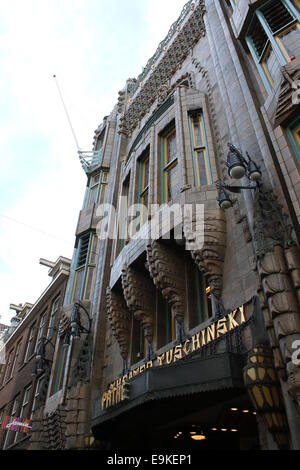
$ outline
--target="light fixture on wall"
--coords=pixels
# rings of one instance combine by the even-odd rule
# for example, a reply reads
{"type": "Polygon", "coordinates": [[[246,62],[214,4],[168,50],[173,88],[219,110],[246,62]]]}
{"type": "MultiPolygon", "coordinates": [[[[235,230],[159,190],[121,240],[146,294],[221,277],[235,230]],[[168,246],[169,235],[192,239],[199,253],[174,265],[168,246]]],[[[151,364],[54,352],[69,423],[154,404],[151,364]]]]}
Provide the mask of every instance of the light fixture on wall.
{"type": "MultiPolygon", "coordinates": [[[[71,316],[70,329],[71,327],[70,336],[72,336],[74,340],[79,340],[81,336],[81,333],[84,333],[89,334],[91,330],[91,319],[88,312],[84,306],[81,302],[77,301],[78,302],[75,302],[71,316]],[[86,315],[88,320],[88,328],[85,328],[82,324],[81,320],[80,309],[82,309],[86,315]]],[[[66,347],[69,343],[69,338],[64,337],[64,344],[66,347]]]]}
{"type": "Polygon", "coordinates": [[[229,176],[234,179],[240,179],[246,175],[250,182],[254,182],[255,186],[231,186],[219,181],[216,182],[216,186],[218,190],[218,201],[220,209],[226,210],[233,206],[232,201],[228,195],[228,191],[232,193],[239,194],[242,189],[255,190],[259,187],[259,181],[262,175],[259,167],[251,158],[247,151],[247,161],[243,156],[241,151],[232,144],[228,143],[229,151],[227,158],[227,164],[229,176]]]}
{"type": "Polygon", "coordinates": [[[35,376],[43,372],[48,364],[51,364],[53,361],[46,358],[46,347],[49,343],[53,349],[54,350],[56,349],[55,348],[50,339],[48,339],[45,337],[41,337],[38,341],[35,357],[35,359],[36,363],[31,375],[35,376]]]}

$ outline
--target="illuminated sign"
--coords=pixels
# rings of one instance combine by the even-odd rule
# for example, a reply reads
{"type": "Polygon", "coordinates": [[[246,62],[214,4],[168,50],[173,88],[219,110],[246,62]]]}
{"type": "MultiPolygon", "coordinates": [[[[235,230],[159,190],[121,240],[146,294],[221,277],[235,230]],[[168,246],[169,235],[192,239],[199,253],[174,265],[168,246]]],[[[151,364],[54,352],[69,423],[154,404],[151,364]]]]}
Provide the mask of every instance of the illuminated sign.
{"type": "Polygon", "coordinates": [[[244,310],[244,305],[205,328],[196,333],[190,338],[158,356],[153,360],[146,362],[135,370],[132,370],[127,374],[110,384],[108,390],[102,394],[101,400],[102,410],[107,409],[124,401],[129,398],[126,384],[131,380],[144,372],[148,369],[154,367],[159,367],[165,365],[170,365],[185,358],[191,354],[197,351],[221,337],[234,330],[246,322],[244,310]]]}
{"type": "Polygon", "coordinates": [[[29,433],[32,428],[31,421],[30,419],[26,419],[16,418],[12,416],[6,416],[3,421],[2,428],[5,430],[10,430],[16,432],[29,433]]]}

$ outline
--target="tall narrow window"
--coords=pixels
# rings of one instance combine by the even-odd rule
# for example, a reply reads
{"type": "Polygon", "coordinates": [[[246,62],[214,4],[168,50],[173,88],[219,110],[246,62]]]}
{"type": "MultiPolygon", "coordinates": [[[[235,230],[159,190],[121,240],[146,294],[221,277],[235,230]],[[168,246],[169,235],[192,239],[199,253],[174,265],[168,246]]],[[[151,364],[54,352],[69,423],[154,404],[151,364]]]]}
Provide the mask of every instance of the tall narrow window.
{"type": "Polygon", "coordinates": [[[57,317],[60,303],[60,297],[57,297],[53,302],[52,307],[49,324],[47,338],[50,339],[53,337],[55,330],[57,321],[57,317]]]}
{"type": "Polygon", "coordinates": [[[188,287],[189,309],[189,328],[191,329],[197,326],[207,320],[212,316],[212,312],[211,297],[210,287],[206,284],[205,279],[195,263],[191,260],[188,264],[188,273],[189,278],[188,287]]]}
{"type": "Polygon", "coordinates": [[[95,269],[97,260],[98,250],[98,237],[93,232],[82,237],[79,241],[77,262],[73,284],[73,289],[71,298],[71,302],[78,300],[90,300],[93,286],[95,269]]]}
{"type": "Polygon", "coordinates": [[[17,345],[13,365],[11,369],[10,378],[13,377],[14,373],[16,367],[19,363],[20,347],[21,349],[22,340],[20,340],[17,345]]]}
{"type": "Polygon", "coordinates": [[[120,245],[119,244],[121,252],[124,247],[128,236],[128,208],[129,200],[128,202],[129,193],[130,177],[129,175],[123,185],[122,192],[122,196],[120,208],[120,223],[119,227],[120,245]]]}
{"type": "Polygon", "coordinates": [[[38,402],[41,392],[41,390],[45,376],[46,375],[42,375],[38,380],[36,386],[34,394],[33,402],[32,407],[30,419],[32,419],[34,411],[38,408],[38,402]]]}
{"type": "Polygon", "coordinates": [[[131,364],[134,364],[140,361],[145,357],[146,353],[146,342],[144,336],[144,332],[142,327],[140,323],[133,316],[132,318],[132,326],[131,330],[132,334],[131,343],[131,364]]]}
{"type": "Polygon", "coordinates": [[[105,201],[107,187],[108,181],[108,171],[102,170],[100,172],[90,178],[89,191],[87,207],[91,207],[94,203],[99,204],[103,204],[105,201]]]}
{"type": "Polygon", "coordinates": [[[56,367],[54,375],[52,387],[51,394],[52,395],[56,393],[62,389],[63,385],[64,373],[66,364],[67,356],[67,348],[63,347],[63,343],[61,339],[60,341],[57,358],[56,367]]]}
{"type": "Polygon", "coordinates": [[[138,198],[138,203],[142,205],[142,209],[139,217],[139,221],[137,227],[137,232],[146,221],[146,210],[144,207],[148,209],[149,187],[149,151],[142,157],[142,158],[139,162],[139,175],[138,198]]]}
{"type": "Polygon", "coordinates": [[[167,203],[173,199],[180,191],[180,178],[178,168],[177,146],[176,139],[176,129],[173,127],[172,129],[161,137],[161,160],[162,176],[161,180],[162,185],[161,190],[162,193],[161,198],[163,203],[167,203]]]}
{"type": "Polygon", "coordinates": [[[46,311],[41,315],[40,320],[39,327],[36,341],[36,345],[35,349],[36,349],[40,339],[41,338],[43,337],[45,333],[45,329],[47,321],[47,311],[46,311]]]}
{"type": "MultiPolygon", "coordinates": [[[[3,449],[5,449],[7,448],[14,443],[15,436],[15,432],[13,431],[9,428],[6,432],[5,443],[4,441],[3,449]]],[[[17,396],[14,400],[11,413],[11,417],[15,417],[16,418],[18,417],[17,414],[19,407],[19,396],[17,396]]]]}
{"type": "Polygon", "coordinates": [[[11,371],[13,356],[13,352],[15,351],[11,350],[9,354],[7,363],[6,368],[5,374],[3,380],[3,384],[5,384],[10,377],[11,375],[11,371]]]}
{"type": "Polygon", "coordinates": [[[280,70],[280,66],[295,59],[296,56],[300,54],[300,37],[299,14],[296,3],[290,0],[270,1],[261,8],[256,10],[255,15],[246,38],[247,43],[262,79],[267,89],[270,90],[273,85],[280,70]]]}
{"type": "Polygon", "coordinates": [[[156,323],[157,327],[157,342],[158,348],[162,347],[167,344],[175,340],[176,338],[176,324],[174,314],[169,304],[166,299],[165,300],[160,292],[161,291],[157,291],[157,319],[156,323]]]}
{"type": "Polygon", "coordinates": [[[36,326],[36,321],[31,327],[30,329],[28,338],[26,351],[25,356],[25,362],[27,362],[34,352],[34,337],[36,326]]]}
{"type": "Polygon", "coordinates": [[[2,424],[4,419],[4,414],[5,408],[3,407],[0,411],[0,429],[2,428],[2,424]]]}
{"type": "MultiPolygon", "coordinates": [[[[31,389],[31,385],[25,389],[24,393],[23,400],[19,416],[19,420],[22,421],[23,418],[29,419],[30,409],[30,401],[31,389]]],[[[25,435],[18,431],[15,433],[15,437],[14,442],[16,442],[20,440],[25,435]]]]}
{"type": "Polygon", "coordinates": [[[191,141],[193,158],[194,176],[194,180],[195,186],[200,186],[205,185],[212,184],[212,175],[211,168],[207,146],[207,142],[205,129],[203,116],[202,112],[198,110],[198,111],[189,114],[189,121],[191,141]]]}
{"type": "Polygon", "coordinates": [[[287,129],[287,134],[289,141],[297,160],[299,166],[300,164],[300,120],[298,117],[296,120],[292,122],[290,126],[287,129]]]}

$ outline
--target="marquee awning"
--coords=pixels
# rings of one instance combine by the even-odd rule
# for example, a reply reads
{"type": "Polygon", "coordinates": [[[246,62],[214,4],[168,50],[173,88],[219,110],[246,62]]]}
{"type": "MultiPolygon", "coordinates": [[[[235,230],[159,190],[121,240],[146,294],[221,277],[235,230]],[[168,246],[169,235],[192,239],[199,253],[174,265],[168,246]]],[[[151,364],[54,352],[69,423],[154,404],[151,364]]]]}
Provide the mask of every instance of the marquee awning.
{"type": "Polygon", "coordinates": [[[101,398],[99,397],[95,404],[92,422],[92,429],[98,432],[100,428],[104,428],[108,423],[123,418],[125,414],[129,417],[138,408],[140,412],[143,405],[168,398],[185,397],[205,392],[212,392],[231,389],[244,389],[242,374],[242,370],[246,360],[245,355],[227,352],[207,357],[205,359],[197,358],[188,359],[169,366],[158,367],[150,368],[143,374],[136,377],[130,381],[130,395],[128,400],[117,405],[104,410],[101,409],[101,398]]]}

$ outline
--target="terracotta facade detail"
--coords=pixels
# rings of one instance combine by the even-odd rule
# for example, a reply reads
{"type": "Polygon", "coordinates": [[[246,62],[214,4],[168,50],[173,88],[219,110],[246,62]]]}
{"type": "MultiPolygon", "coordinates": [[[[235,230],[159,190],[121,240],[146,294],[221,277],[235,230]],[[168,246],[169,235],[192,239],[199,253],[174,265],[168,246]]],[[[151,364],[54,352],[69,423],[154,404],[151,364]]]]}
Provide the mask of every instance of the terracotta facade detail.
{"type": "Polygon", "coordinates": [[[108,317],[112,331],[119,345],[121,354],[124,360],[126,360],[128,356],[129,350],[130,334],[131,324],[131,320],[129,312],[126,304],[124,299],[122,295],[107,288],[107,309],[108,317]]]}
{"type": "MultiPolygon", "coordinates": [[[[191,250],[192,257],[205,277],[210,288],[215,297],[220,299],[222,291],[223,268],[226,249],[226,221],[224,212],[219,209],[213,210],[205,210],[204,215],[204,238],[202,248],[191,250]]],[[[188,224],[185,224],[185,236],[189,243],[194,243],[196,239],[201,240],[201,233],[197,234],[196,222],[193,220],[191,230],[189,229],[188,224]]]]}
{"type": "Polygon", "coordinates": [[[184,319],[186,300],[183,280],[184,266],[184,262],[182,258],[174,249],[161,242],[154,240],[147,243],[147,261],[149,270],[155,286],[160,289],[164,298],[166,299],[173,310],[175,318],[179,324],[182,324],[184,319]]]}
{"type": "Polygon", "coordinates": [[[154,322],[153,313],[155,310],[155,288],[151,279],[150,276],[137,270],[131,266],[129,267],[125,264],[122,270],[122,283],[124,295],[128,309],[132,312],[135,317],[141,324],[143,328],[145,337],[151,345],[153,338],[153,334],[154,322]]]}

